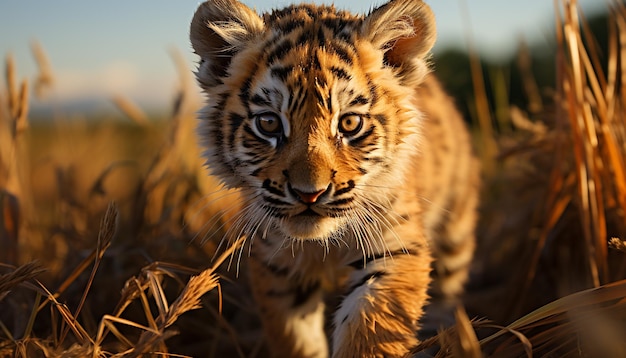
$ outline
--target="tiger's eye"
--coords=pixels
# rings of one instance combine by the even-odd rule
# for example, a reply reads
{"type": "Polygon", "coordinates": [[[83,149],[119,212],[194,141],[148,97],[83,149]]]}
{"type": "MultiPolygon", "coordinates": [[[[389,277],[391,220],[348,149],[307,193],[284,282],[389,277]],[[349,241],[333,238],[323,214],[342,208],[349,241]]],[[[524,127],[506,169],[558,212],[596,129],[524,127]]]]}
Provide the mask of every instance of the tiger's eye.
{"type": "Polygon", "coordinates": [[[363,125],[363,120],[361,116],[356,114],[346,114],[340,118],[338,128],[341,133],[348,136],[357,134],[361,129],[363,125]]]}
{"type": "Polygon", "coordinates": [[[260,133],[267,136],[274,137],[282,135],[282,125],[280,119],[276,114],[270,113],[266,113],[255,116],[255,125],[260,133]]]}

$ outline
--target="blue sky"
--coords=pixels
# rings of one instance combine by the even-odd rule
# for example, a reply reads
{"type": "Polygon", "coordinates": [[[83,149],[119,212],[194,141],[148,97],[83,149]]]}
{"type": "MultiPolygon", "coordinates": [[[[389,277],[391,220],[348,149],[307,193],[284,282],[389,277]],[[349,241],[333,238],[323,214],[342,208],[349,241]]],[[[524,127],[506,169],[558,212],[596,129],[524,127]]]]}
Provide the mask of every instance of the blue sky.
{"type": "MultiPolygon", "coordinates": [[[[142,104],[169,106],[177,81],[177,74],[168,53],[173,47],[183,53],[191,69],[194,60],[188,40],[188,25],[200,0],[114,0],[108,1],[50,0],[1,0],[0,5],[0,55],[4,56],[10,52],[16,57],[20,77],[32,78],[36,72],[30,53],[30,43],[35,39],[41,43],[47,52],[57,76],[54,99],[60,101],[97,97],[107,99],[114,94],[123,94],[142,104]]],[[[455,44],[465,47],[465,40],[470,33],[479,48],[491,57],[512,51],[522,36],[530,41],[543,41],[551,35],[554,6],[551,0],[429,0],[437,18],[439,38],[436,50],[455,44]]],[[[364,13],[382,1],[334,0],[335,6],[364,13]]],[[[263,11],[289,4],[290,0],[246,0],[242,2],[263,11]]],[[[577,0],[587,10],[603,9],[607,3],[603,0],[577,0]]]]}

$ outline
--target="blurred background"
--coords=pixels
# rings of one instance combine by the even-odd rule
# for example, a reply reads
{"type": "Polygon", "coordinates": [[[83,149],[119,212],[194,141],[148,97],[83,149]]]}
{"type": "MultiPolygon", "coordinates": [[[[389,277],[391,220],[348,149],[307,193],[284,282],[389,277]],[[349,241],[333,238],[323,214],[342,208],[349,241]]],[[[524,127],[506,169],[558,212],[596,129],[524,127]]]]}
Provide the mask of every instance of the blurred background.
{"type": "MultiPolygon", "coordinates": [[[[124,94],[147,110],[160,111],[169,108],[178,75],[165,52],[175,48],[183,54],[190,68],[194,68],[194,60],[188,38],[188,26],[199,1],[185,0],[125,1],[117,0],[104,2],[27,0],[27,1],[0,1],[0,54],[4,55],[10,52],[15,55],[19,76],[32,77],[36,72],[36,66],[30,53],[30,44],[36,39],[45,48],[56,74],[54,91],[50,95],[56,104],[75,110],[114,110],[108,98],[114,94],[124,94]]],[[[443,55],[453,48],[463,52],[467,50],[469,38],[486,60],[504,62],[513,57],[522,39],[533,46],[552,46],[554,34],[554,3],[546,0],[512,1],[488,0],[427,0],[434,11],[438,22],[439,39],[435,49],[436,54],[443,55]]],[[[382,1],[360,1],[338,0],[334,2],[337,7],[365,13],[382,1]]],[[[248,0],[242,2],[263,12],[290,3],[285,0],[248,0]]],[[[580,0],[579,4],[588,15],[605,10],[607,4],[602,0],[580,0]]],[[[35,101],[31,105],[33,115],[41,114],[42,103],[35,101]]]]}
{"type": "MultiPolygon", "coordinates": [[[[192,73],[197,60],[188,41],[188,27],[199,0],[89,1],[0,0],[0,53],[5,67],[0,76],[0,357],[162,356],[167,352],[196,356],[266,357],[255,306],[245,283],[245,271],[219,267],[220,240],[240,224],[236,194],[222,189],[205,171],[194,133],[201,98],[192,73]],[[201,286],[187,290],[190,276],[201,273],[201,286]],[[200,302],[202,309],[186,313],[200,302]]],[[[477,155],[481,158],[484,180],[477,237],[479,243],[464,301],[467,317],[457,312],[456,324],[423,343],[415,352],[439,346],[437,357],[523,356],[626,357],[626,173],[626,3],[622,0],[526,0],[429,0],[438,21],[439,38],[434,51],[434,70],[470,124],[477,155]]],[[[336,7],[367,13],[374,2],[336,0],[336,7]]],[[[289,0],[243,1],[262,12],[289,4],[289,0]]]]}

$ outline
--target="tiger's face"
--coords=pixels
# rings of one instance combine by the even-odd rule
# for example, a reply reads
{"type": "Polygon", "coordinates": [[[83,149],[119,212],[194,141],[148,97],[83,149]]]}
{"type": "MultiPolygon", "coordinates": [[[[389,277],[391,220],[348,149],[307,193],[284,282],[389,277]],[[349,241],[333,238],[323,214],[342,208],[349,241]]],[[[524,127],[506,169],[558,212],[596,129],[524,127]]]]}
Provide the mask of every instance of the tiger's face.
{"type": "MultiPolygon", "coordinates": [[[[412,105],[411,89],[426,73],[426,67],[419,53],[429,49],[428,36],[421,36],[418,46],[397,53],[390,50],[389,44],[383,39],[374,13],[365,18],[338,11],[332,7],[294,6],[261,17],[236,1],[216,1],[203,11],[196,12],[191,31],[192,42],[201,59],[197,77],[210,102],[203,111],[200,137],[207,149],[206,155],[209,168],[230,187],[239,188],[243,194],[248,218],[256,223],[247,226],[256,230],[278,229],[286,237],[299,240],[333,239],[350,229],[356,234],[369,229],[365,225],[385,215],[391,192],[401,184],[406,164],[415,151],[420,115],[412,105]]],[[[411,35],[415,36],[415,20],[404,16],[389,21],[399,27],[411,25],[411,35]]]]}

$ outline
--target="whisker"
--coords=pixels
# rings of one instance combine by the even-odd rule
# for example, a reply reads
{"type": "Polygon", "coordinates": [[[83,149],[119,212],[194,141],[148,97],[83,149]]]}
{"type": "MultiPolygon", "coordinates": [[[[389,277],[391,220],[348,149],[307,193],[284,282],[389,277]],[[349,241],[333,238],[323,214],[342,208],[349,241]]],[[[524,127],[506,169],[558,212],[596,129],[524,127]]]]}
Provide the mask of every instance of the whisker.
{"type": "MultiPolygon", "coordinates": [[[[385,229],[394,237],[396,241],[400,246],[403,252],[407,253],[408,251],[405,246],[404,242],[397,234],[394,229],[394,227],[400,224],[396,218],[400,218],[404,220],[400,215],[389,209],[391,204],[389,202],[389,207],[385,207],[377,203],[372,201],[368,201],[369,206],[375,215],[378,223],[382,224],[385,229]],[[396,225],[389,221],[388,217],[390,214],[393,215],[396,225]]],[[[387,247],[387,249],[391,254],[391,252],[387,247]]]]}
{"type": "Polygon", "coordinates": [[[205,232],[204,236],[200,242],[201,246],[205,244],[221,231],[228,223],[227,221],[222,221],[223,218],[228,215],[232,212],[238,209],[239,204],[233,204],[226,208],[221,210],[208,221],[200,227],[198,231],[190,241],[191,242],[197,239],[201,232],[205,232]],[[208,227],[210,223],[211,227],[208,227]]]}

